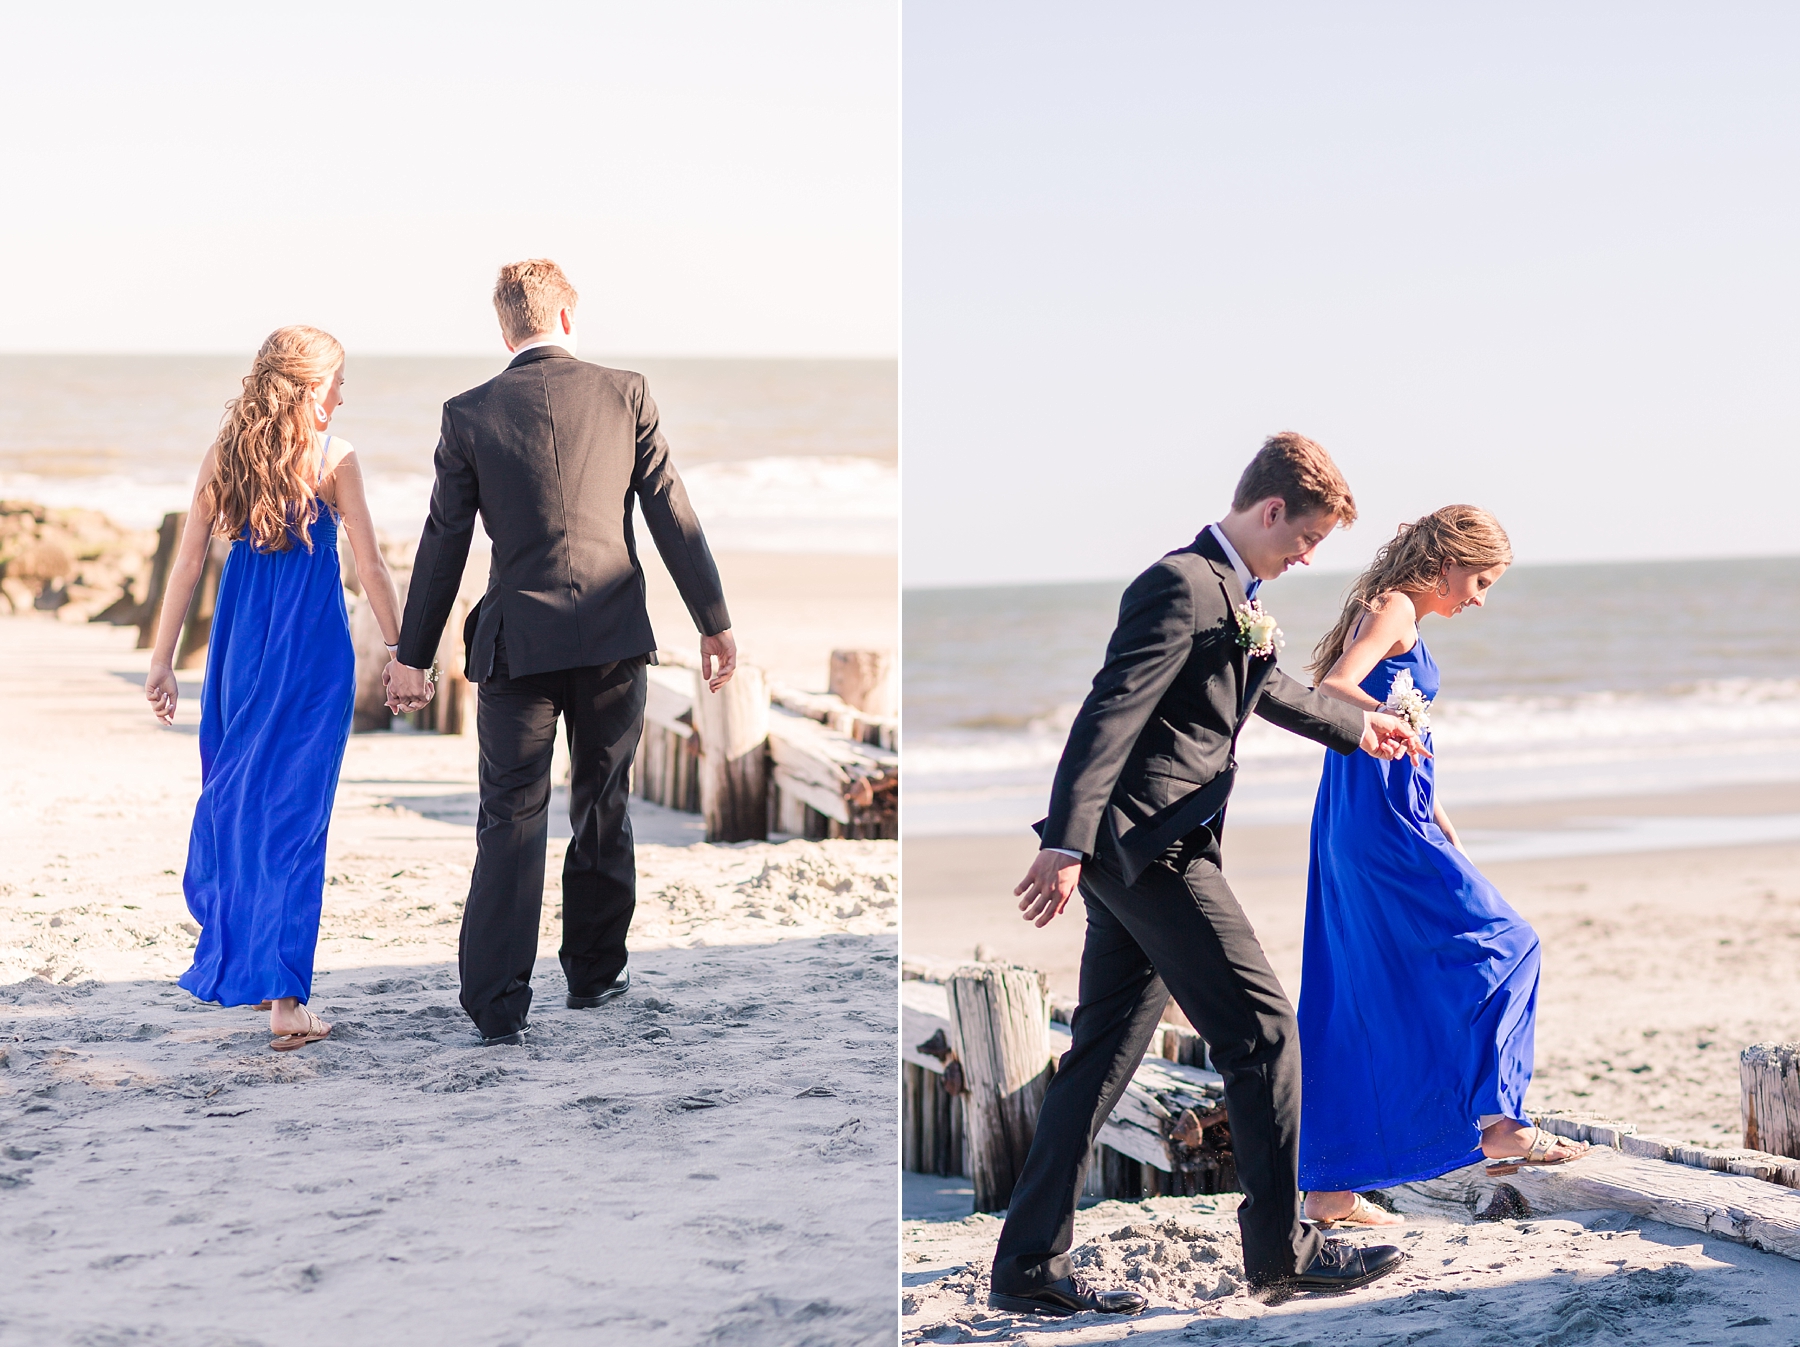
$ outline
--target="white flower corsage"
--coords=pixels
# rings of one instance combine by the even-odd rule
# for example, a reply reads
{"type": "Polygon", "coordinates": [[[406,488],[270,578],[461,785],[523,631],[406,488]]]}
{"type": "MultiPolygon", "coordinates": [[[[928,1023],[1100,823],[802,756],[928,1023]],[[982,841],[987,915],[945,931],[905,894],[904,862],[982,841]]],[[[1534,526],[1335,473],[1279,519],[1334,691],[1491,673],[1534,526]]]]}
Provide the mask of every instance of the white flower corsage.
{"type": "Polygon", "coordinates": [[[1415,686],[1410,670],[1401,670],[1394,678],[1387,699],[1379,709],[1407,722],[1416,734],[1424,734],[1429,730],[1431,701],[1415,686]]]}
{"type": "Polygon", "coordinates": [[[1253,657],[1273,657],[1286,643],[1274,617],[1263,610],[1259,601],[1251,600],[1237,606],[1234,613],[1237,626],[1237,643],[1253,657]]]}

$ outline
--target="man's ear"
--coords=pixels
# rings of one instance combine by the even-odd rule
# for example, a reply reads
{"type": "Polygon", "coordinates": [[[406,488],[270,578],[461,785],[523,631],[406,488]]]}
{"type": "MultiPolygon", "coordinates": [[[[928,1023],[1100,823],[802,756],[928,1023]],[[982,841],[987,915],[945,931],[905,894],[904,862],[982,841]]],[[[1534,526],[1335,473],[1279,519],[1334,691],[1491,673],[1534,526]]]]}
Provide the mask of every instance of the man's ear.
{"type": "Polygon", "coordinates": [[[1285,514],[1285,502],[1279,498],[1271,498],[1264,502],[1261,513],[1261,522],[1264,529],[1272,529],[1281,521],[1285,514]]]}
{"type": "Polygon", "coordinates": [[[573,310],[565,307],[559,310],[559,316],[562,330],[565,335],[572,334],[574,330],[573,315],[573,310]]]}

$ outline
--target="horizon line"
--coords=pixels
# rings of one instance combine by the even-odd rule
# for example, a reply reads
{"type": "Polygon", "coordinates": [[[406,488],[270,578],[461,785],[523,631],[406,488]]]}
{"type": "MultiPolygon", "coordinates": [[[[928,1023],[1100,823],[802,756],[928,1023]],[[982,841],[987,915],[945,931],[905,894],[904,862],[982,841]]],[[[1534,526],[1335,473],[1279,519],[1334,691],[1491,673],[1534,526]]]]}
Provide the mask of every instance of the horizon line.
{"type": "MultiPolygon", "coordinates": [[[[1679,565],[1700,562],[1750,562],[1800,559],[1800,549],[1788,552],[1732,554],[1626,556],[1600,559],[1580,558],[1515,561],[1509,569],[1541,569],[1658,564],[1679,565]]],[[[901,579],[901,593],[952,592],[985,589],[1043,588],[1094,585],[1128,584],[1136,575],[1034,580],[981,581],[912,585],[901,579]]],[[[1356,576],[1364,569],[1356,566],[1333,567],[1309,567],[1302,575],[1327,576],[1356,576]]],[[[902,534],[902,554],[904,558],[905,538],[902,534]]]]}

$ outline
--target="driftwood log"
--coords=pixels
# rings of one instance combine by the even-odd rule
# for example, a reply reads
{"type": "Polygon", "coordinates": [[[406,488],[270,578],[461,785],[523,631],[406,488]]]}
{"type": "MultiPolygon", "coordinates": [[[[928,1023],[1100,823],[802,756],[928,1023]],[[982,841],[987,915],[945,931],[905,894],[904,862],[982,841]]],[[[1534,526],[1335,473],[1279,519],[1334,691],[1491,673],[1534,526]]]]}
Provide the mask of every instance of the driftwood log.
{"type": "Polygon", "coordinates": [[[1745,1147],[1786,1157],[1800,1158],[1800,1043],[1758,1043],[1745,1048],[1740,1057],[1741,1104],[1745,1147]]]}
{"type": "Polygon", "coordinates": [[[700,670],[694,670],[694,726],[700,738],[699,793],[708,842],[731,842],[766,839],[768,829],[768,780],[766,743],[770,733],[770,704],[763,670],[741,663],[732,679],[717,693],[710,691],[700,670]]]}
{"type": "Polygon", "coordinates": [[[976,1211],[998,1211],[1007,1206],[1035,1133],[1036,1121],[1052,1072],[1049,1063],[1048,1017],[1043,976],[1035,970],[1002,964],[971,964],[958,969],[947,985],[952,1039],[965,1076],[969,1161],[976,1211]]]}
{"type": "MultiPolygon", "coordinates": [[[[1531,1215],[1545,1215],[1561,1211],[1617,1210],[1800,1259],[1800,1194],[1745,1176],[1689,1166],[1598,1147],[1576,1164],[1523,1169],[1503,1180],[1522,1196],[1531,1215]]],[[[1440,1178],[1406,1185],[1424,1196],[1461,1203],[1477,1211],[1490,1200],[1497,1183],[1476,1165],[1440,1178]]]]}
{"type": "Polygon", "coordinates": [[[1756,1179],[1790,1188],[1800,1188],[1800,1162],[1761,1150],[1742,1148],[1719,1148],[1698,1146],[1671,1138],[1639,1133],[1634,1125],[1616,1120],[1552,1113],[1534,1115],[1533,1122],[1545,1131],[1595,1146],[1615,1149],[1630,1157],[1669,1162],[1683,1166],[1756,1179]]]}

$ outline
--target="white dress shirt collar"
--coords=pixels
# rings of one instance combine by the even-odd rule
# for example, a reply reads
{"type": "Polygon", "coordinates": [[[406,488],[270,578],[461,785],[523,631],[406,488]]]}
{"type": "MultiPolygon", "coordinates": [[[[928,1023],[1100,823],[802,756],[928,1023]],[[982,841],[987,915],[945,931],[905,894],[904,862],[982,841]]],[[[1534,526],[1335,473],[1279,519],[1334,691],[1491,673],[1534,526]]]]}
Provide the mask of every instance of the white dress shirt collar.
{"type": "Polygon", "coordinates": [[[573,356],[573,337],[545,337],[522,346],[513,351],[508,360],[514,359],[528,351],[542,347],[554,346],[567,351],[573,356]]]}
{"type": "Polygon", "coordinates": [[[1219,543],[1247,594],[1257,577],[1244,562],[1222,529],[1216,523],[1208,526],[1208,530],[1219,543]]]}

